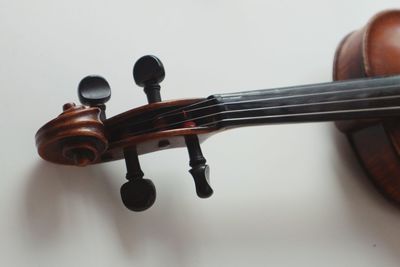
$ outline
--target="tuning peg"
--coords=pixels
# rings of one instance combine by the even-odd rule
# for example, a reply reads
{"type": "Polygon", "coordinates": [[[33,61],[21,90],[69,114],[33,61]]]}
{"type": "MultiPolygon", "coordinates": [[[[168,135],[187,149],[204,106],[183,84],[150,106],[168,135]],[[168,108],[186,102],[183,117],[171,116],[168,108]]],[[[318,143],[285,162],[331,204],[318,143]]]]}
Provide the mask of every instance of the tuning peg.
{"type": "Polygon", "coordinates": [[[156,57],[151,55],[147,55],[140,58],[135,64],[133,70],[133,74],[135,82],[138,86],[143,87],[147,97],[149,103],[159,102],[161,101],[160,88],[159,84],[164,80],[165,76],[165,72],[164,67],[161,61],[156,57]]]}
{"type": "Polygon", "coordinates": [[[213,190],[210,185],[209,180],[209,166],[206,164],[206,160],[203,155],[201,149],[197,135],[189,135],[185,136],[185,140],[189,155],[190,159],[189,165],[193,168],[189,171],[194,179],[196,190],[197,195],[201,198],[208,198],[213,194],[213,190]]]}
{"type": "Polygon", "coordinates": [[[122,185],[120,192],[123,203],[127,208],[133,211],[143,211],[149,208],[154,204],[156,197],[156,191],[155,187],[153,183],[150,179],[144,179],[144,174],[141,169],[136,148],[137,147],[132,147],[124,149],[124,153],[127,170],[126,179],[129,181],[122,185]]]}
{"type": "Polygon", "coordinates": [[[100,117],[102,121],[106,119],[105,112],[106,107],[105,104],[111,97],[111,90],[109,85],[107,81],[103,77],[97,76],[87,76],[80,81],[78,88],[78,94],[80,102],[84,105],[87,105],[93,107],[97,107],[101,109],[100,117]]]}

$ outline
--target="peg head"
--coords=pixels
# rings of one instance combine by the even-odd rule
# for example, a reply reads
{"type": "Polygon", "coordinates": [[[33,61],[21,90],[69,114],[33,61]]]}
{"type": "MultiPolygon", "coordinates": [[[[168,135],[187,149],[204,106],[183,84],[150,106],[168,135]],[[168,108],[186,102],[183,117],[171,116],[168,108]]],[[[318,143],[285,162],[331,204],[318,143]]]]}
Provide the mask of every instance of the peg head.
{"type": "Polygon", "coordinates": [[[123,204],[129,209],[133,211],[143,211],[149,208],[154,204],[156,197],[156,190],[154,185],[152,181],[148,179],[134,179],[129,181],[122,185],[120,192],[123,204]]]}
{"type": "Polygon", "coordinates": [[[137,85],[143,87],[149,103],[161,102],[160,87],[159,83],[162,82],[165,76],[165,71],[162,63],[157,57],[150,55],[146,55],[148,56],[144,56],[137,61],[134,66],[133,73],[134,79],[137,85]]]}
{"type": "Polygon", "coordinates": [[[109,85],[107,81],[103,77],[97,76],[87,76],[79,82],[78,90],[78,94],[80,102],[85,105],[91,106],[95,106],[102,105],[110,99],[111,95],[111,90],[109,85]]]}
{"type": "Polygon", "coordinates": [[[194,179],[196,191],[198,197],[202,198],[206,198],[210,197],[213,193],[213,190],[210,185],[209,180],[209,166],[204,164],[203,165],[199,165],[194,167],[190,170],[189,171],[192,175],[194,179]]]}
{"type": "Polygon", "coordinates": [[[164,67],[161,61],[156,57],[152,55],[147,55],[140,58],[135,64],[133,70],[133,74],[135,82],[138,86],[143,87],[154,84],[159,84],[164,80],[165,76],[165,72],[164,67]]]}

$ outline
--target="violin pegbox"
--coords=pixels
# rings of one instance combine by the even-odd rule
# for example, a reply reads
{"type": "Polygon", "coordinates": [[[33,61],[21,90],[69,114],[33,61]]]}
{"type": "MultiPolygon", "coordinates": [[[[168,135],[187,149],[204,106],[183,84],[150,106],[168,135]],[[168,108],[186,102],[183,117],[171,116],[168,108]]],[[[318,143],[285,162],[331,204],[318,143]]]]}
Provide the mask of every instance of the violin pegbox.
{"type": "MultiPolygon", "coordinates": [[[[163,81],[165,77],[165,72],[164,67],[160,59],[152,55],[148,55],[141,58],[135,63],[133,71],[134,80],[138,86],[144,87],[144,91],[147,95],[148,103],[161,102],[160,89],[159,83],[163,81]]],[[[184,137],[190,160],[189,165],[193,168],[189,171],[194,179],[197,195],[201,198],[205,198],[209,197],[214,193],[209,183],[209,167],[206,163],[206,160],[202,153],[198,137],[195,135],[188,135],[184,137]]],[[[188,119],[185,123],[185,127],[196,127],[196,124],[188,118],[188,119]]]]}
{"type": "MultiPolygon", "coordinates": [[[[156,190],[154,185],[150,179],[143,179],[144,175],[141,169],[135,145],[124,149],[124,153],[127,169],[126,177],[128,181],[122,186],[120,191],[122,200],[125,206],[129,209],[135,211],[142,211],[152,206],[156,197],[156,190]]],[[[149,104],[161,102],[160,86],[159,83],[163,81],[165,77],[165,70],[161,61],[156,56],[148,55],[140,58],[135,64],[133,70],[133,76],[136,84],[144,89],[149,104]]],[[[191,170],[189,171],[192,175],[194,179],[197,195],[203,199],[212,195],[213,191],[209,183],[209,168],[203,155],[200,146],[198,138],[196,135],[185,136],[185,142],[189,153],[191,170]]],[[[195,123],[186,123],[186,127],[195,127],[195,123]]]]}
{"type": "Polygon", "coordinates": [[[88,76],[82,79],[78,86],[78,96],[82,105],[68,103],[63,106],[63,112],[56,118],[49,122],[39,129],[36,135],[36,142],[39,154],[45,160],[60,164],[82,166],[125,158],[127,172],[125,177],[128,181],[121,187],[120,192],[123,204],[132,211],[144,211],[154,204],[156,197],[156,189],[152,181],[146,178],[140,166],[138,154],[147,153],[143,148],[150,147],[151,151],[156,151],[170,145],[174,147],[181,147],[186,145],[190,159],[190,172],[194,180],[197,195],[202,198],[211,196],[213,191],[209,183],[209,168],[201,150],[198,134],[203,134],[198,129],[196,123],[184,109],[189,105],[197,102],[182,100],[161,102],[160,83],[165,79],[165,70],[161,61],[155,56],[148,55],[138,59],[133,68],[133,75],[135,83],[143,89],[147,97],[148,105],[134,109],[109,119],[106,116],[106,102],[111,98],[111,91],[109,83],[101,76],[88,76]],[[154,115],[146,114],[147,110],[159,112],[157,116],[173,111],[177,112],[179,119],[173,136],[166,127],[159,131],[159,124],[143,127],[154,128],[152,133],[146,134],[146,129],[137,126],[134,133],[130,127],[145,122],[155,120],[154,115]],[[139,112],[133,119],[129,117],[132,111],[139,112]],[[130,119],[124,120],[126,116],[130,119]],[[150,139],[150,144],[146,143],[150,139]]]}

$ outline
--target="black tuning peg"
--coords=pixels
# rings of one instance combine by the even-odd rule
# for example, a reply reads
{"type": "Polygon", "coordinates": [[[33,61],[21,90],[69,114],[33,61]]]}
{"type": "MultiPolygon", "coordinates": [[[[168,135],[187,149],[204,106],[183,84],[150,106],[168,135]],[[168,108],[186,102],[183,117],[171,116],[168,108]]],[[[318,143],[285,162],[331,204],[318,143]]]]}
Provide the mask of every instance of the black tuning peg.
{"type": "Polygon", "coordinates": [[[138,86],[143,87],[148,99],[148,103],[161,102],[160,87],[159,83],[164,80],[165,76],[165,72],[164,67],[161,61],[156,57],[151,55],[147,55],[140,58],[135,64],[133,70],[133,74],[135,82],[138,86]]]}
{"type": "Polygon", "coordinates": [[[123,204],[129,209],[133,211],[143,211],[149,208],[154,204],[156,197],[156,191],[155,187],[153,183],[150,179],[144,179],[144,174],[141,169],[136,148],[136,147],[124,148],[124,153],[126,164],[127,170],[126,179],[129,181],[122,185],[120,192],[123,204]]]}
{"type": "Polygon", "coordinates": [[[92,107],[96,107],[100,108],[101,112],[100,117],[101,120],[105,120],[106,116],[105,115],[105,110],[106,108],[105,103],[110,99],[111,95],[111,90],[109,85],[107,81],[103,77],[97,76],[87,76],[80,81],[78,88],[78,94],[80,102],[84,105],[87,105],[92,107]]]}
{"type": "Polygon", "coordinates": [[[189,155],[190,159],[189,165],[193,168],[189,171],[194,179],[196,190],[197,195],[201,198],[208,198],[213,194],[213,190],[210,185],[209,180],[209,166],[206,164],[206,160],[203,155],[201,149],[197,135],[189,135],[185,136],[185,140],[189,155]]]}
{"type": "MultiPolygon", "coordinates": [[[[153,183],[149,180],[143,178],[143,173],[140,169],[136,151],[125,153],[125,158],[128,166],[128,162],[130,162],[131,172],[128,167],[127,180],[131,180],[122,186],[121,190],[121,194],[124,203],[130,210],[143,210],[151,206],[155,199],[155,189],[153,183]],[[133,178],[128,177],[130,171],[133,178]],[[137,183],[137,185],[129,184],[133,182],[137,183]],[[132,196],[134,191],[137,196],[132,196]]],[[[144,88],[149,103],[161,102],[160,87],[159,83],[163,81],[165,77],[165,71],[162,63],[156,56],[148,55],[140,58],[135,64],[133,70],[134,79],[137,85],[144,88]]],[[[192,167],[189,171],[194,179],[197,195],[201,198],[208,198],[214,193],[209,183],[209,168],[203,155],[201,149],[197,135],[187,135],[185,140],[190,159],[189,165],[192,167]]]]}

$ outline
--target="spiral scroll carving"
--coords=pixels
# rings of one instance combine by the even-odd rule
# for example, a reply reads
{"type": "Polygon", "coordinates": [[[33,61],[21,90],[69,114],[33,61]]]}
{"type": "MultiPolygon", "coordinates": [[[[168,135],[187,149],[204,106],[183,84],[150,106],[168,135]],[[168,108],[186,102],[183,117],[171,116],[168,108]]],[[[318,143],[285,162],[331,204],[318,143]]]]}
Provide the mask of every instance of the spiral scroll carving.
{"type": "Polygon", "coordinates": [[[58,117],[44,125],[37,133],[35,137],[39,155],[46,160],[55,163],[69,165],[85,166],[94,163],[99,160],[100,156],[108,148],[108,142],[104,132],[104,126],[99,117],[101,109],[94,107],[77,106],[72,103],[68,103],[63,106],[63,112],[58,117]]]}

